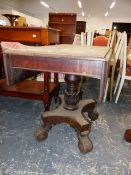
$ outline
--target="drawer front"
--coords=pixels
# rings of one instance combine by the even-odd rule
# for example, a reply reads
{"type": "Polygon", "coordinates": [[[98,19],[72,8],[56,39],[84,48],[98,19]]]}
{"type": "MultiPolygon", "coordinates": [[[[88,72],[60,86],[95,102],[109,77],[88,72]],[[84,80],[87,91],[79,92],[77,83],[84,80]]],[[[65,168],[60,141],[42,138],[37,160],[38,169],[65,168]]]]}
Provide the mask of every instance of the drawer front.
{"type": "Polygon", "coordinates": [[[16,31],[12,30],[1,30],[2,34],[1,36],[0,34],[0,41],[11,41],[26,42],[40,42],[41,40],[41,31],[36,30],[36,31],[27,30],[29,31],[22,30],[14,30],[16,31]]]}

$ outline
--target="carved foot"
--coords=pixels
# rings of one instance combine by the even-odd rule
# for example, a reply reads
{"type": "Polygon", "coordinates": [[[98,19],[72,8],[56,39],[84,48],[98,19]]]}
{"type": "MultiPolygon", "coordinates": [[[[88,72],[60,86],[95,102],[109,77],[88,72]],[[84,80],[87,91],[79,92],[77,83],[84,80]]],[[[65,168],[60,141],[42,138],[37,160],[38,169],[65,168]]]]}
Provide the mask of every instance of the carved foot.
{"type": "Polygon", "coordinates": [[[93,145],[91,141],[90,140],[87,135],[83,135],[85,136],[79,136],[79,138],[77,139],[79,139],[78,143],[78,147],[80,151],[84,154],[85,154],[91,151],[93,147],[93,145]]]}
{"type": "Polygon", "coordinates": [[[86,119],[90,119],[92,121],[96,121],[94,120],[98,119],[99,114],[98,113],[95,109],[96,105],[97,104],[95,100],[93,100],[95,101],[88,104],[83,107],[81,113],[82,111],[82,113],[85,118],[86,119]]]}
{"type": "Polygon", "coordinates": [[[90,112],[91,113],[88,112],[84,112],[83,115],[85,118],[86,119],[91,119],[89,120],[93,121],[97,120],[99,115],[98,112],[94,111],[90,112]]]}
{"type": "Polygon", "coordinates": [[[36,128],[35,134],[35,138],[39,141],[45,140],[48,136],[48,133],[51,128],[51,126],[47,126],[45,127],[41,127],[37,129],[36,128]]]}

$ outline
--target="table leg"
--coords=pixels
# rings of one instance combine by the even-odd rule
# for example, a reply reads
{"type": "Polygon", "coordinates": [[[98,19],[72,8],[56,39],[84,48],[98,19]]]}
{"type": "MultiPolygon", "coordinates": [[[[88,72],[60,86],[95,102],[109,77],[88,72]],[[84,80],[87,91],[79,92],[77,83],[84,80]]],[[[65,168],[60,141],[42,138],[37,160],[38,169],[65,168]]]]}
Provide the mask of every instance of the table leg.
{"type": "Polygon", "coordinates": [[[50,107],[50,103],[51,101],[49,91],[49,72],[44,72],[44,90],[43,99],[44,103],[45,111],[48,111],[50,107]]]}
{"type": "Polygon", "coordinates": [[[54,82],[58,84],[57,87],[57,89],[56,87],[52,93],[51,94],[49,89],[50,87],[50,76],[51,76],[49,72],[44,72],[44,92],[42,96],[45,109],[45,111],[49,111],[50,110],[50,106],[52,98],[53,96],[54,98],[54,99],[56,106],[56,108],[59,102],[58,98],[59,90],[60,87],[58,83],[58,74],[55,74],[54,77],[54,82]]]}

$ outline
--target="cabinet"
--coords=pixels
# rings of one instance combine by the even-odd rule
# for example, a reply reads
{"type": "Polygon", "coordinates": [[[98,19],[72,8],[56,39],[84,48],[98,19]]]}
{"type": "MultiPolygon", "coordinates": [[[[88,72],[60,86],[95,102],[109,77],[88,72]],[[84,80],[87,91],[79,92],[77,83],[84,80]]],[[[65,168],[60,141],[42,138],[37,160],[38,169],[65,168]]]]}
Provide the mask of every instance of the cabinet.
{"type": "Polygon", "coordinates": [[[126,31],[127,35],[127,42],[128,44],[131,33],[131,23],[115,22],[113,22],[112,25],[112,30],[116,28],[117,30],[117,31],[121,32],[126,31]]]}
{"type": "Polygon", "coordinates": [[[76,24],[76,34],[81,34],[81,32],[85,32],[86,28],[86,22],[84,21],[77,21],[76,24]]]}
{"type": "Polygon", "coordinates": [[[76,17],[77,17],[75,13],[49,13],[49,21],[48,23],[49,27],[59,29],[60,31],[60,43],[63,44],[72,44],[73,42],[76,31],[76,17]]]}

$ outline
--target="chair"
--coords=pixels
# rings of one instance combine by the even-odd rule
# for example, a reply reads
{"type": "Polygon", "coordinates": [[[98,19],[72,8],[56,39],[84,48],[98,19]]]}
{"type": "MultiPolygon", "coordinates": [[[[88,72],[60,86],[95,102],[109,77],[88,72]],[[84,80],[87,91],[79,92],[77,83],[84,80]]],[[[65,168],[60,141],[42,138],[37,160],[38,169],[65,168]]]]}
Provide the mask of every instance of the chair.
{"type": "Polygon", "coordinates": [[[75,45],[83,45],[92,46],[94,34],[94,31],[89,31],[87,32],[81,32],[81,34],[75,34],[74,40],[73,43],[75,45]]]}
{"type": "Polygon", "coordinates": [[[114,47],[116,39],[116,30],[113,30],[110,34],[109,38],[104,36],[98,36],[93,39],[93,45],[96,46],[107,46],[115,48],[114,47]]]}
{"type": "Polygon", "coordinates": [[[87,38],[86,33],[82,32],[81,33],[81,45],[86,45],[87,38]]]}
{"type": "Polygon", "coordinates": [[[108,88],[109,90],[109,99],[111,102],[112,98],[112,94],[114,83],[114,76],[116,68],[117,62],[119,58],[121,51],[124,39],[124,33],[125,32],[121,33],[119,31],[117,41],[114,49],[113,50],[112,59],[111,57],[110,64],[109,76],[108,78],[106,87],[105,92],[104,98],[103,101],[104,103],[107,96],[108,88]]]}
{"type": "Polygon", "coordinates": [[[94,38],[93,41],[93,46],[107,46],[108,42],[108,38],[104,36],[98,36],[94,38]]]}
{"type": "Polygon", "coordinates": [[[75,34],[74,38],[73,45],[81,45],[81,34],[75,34]]]}
{"type": "Polygon", "coordinates": [[[120,69],[119,71],[117,80],[114,92],[114,94],[116,94],[116,90],[117,91],[116,100],[115,98],[115,103],[117,103],[123,86],[125,80],[131,80],[131,67],[128,67],[127,64],[127,35],[124,31],[124,40],[121,54],[120,61],[120,69]],[[117,90],[118,89],[118,92],[117,90]]]}
{"type": "Polygon", "coordinates": [[[115,45],[116,37],[117,32],[118,31],[114,30],[110,33],[108,41],[107,46],[112,47],[115,45]]]}
{"type": "Polygon", "coordinates": [[[93,45],[94,31],[89,30],[87,33],[86,44],[88,46],[92,46],[93,45]]]}

